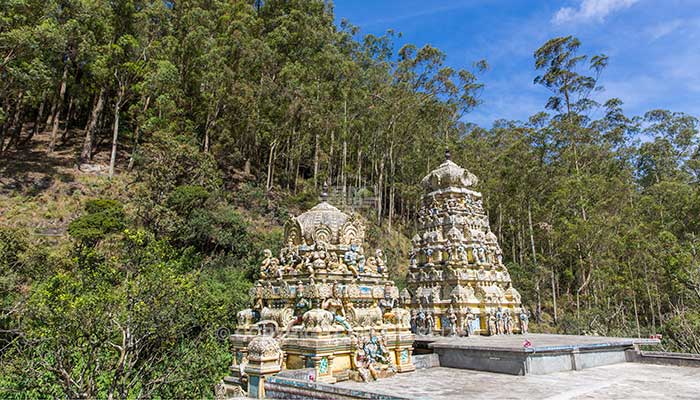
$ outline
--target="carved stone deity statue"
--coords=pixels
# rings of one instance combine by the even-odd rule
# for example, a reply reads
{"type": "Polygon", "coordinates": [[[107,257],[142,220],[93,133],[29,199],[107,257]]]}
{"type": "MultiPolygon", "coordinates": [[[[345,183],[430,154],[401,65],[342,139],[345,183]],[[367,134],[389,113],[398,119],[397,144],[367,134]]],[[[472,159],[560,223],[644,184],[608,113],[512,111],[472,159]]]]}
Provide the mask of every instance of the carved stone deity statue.
{"type": "Polygon", "coordinates": [[[454,311],[453,307],[450,307],[448,314],[448,318],[450,325],[450,336],[455,336],[457,333],[457,326],[458,318],[455,312],[454,311]]]}
{"type": "Polygon", "coordinates": [[[524,308],[520,313],[519,317],[521,326],[521,333],[525,334],[528,333],[529,323],[529,314],[524,308]]]}
{"type": "Polygon", "coordinates": [[[432,312],[430,311],[429,311],[426,316],[426,320],[425,327],[427,336],[428,335],[432,335],[435,324],[435,320],[432,312]]]}

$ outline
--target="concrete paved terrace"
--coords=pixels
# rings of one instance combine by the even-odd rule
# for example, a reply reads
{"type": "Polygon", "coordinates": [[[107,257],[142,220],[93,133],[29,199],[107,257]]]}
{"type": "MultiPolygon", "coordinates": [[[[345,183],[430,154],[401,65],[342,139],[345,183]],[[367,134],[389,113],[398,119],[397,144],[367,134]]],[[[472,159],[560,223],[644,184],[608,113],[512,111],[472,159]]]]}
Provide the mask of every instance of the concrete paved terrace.
{"type": "Polygon", "coordinates": [[[522,335],[506,335],[461,337],[417,336],[415,341],[431,345],[431,347],[473,349],[524,352],[536,352],[581,349],[590,349],[615,346],[646,345],[652,345],[660,343],[657,339],[611,337],[598,336],[566,335],[529,333],[522,335]],[[525,340],[530,342],[530,348],[523,347],[525,340]]]}
{"type": "Polygon", "coordinates": [[[401,374],[374,382],[366,383],[347,381],[335,384],[340,387],[410,399],[546,399],[550,400],[597,399],[700,399],[700,368],[666,366],[632,363],[623,363],[575,371],[558,372],[545,375],[533,375],[517,376],[495,373],[441,367],[419,370],[413,373],[401,374]]]}
{"type": "Polygon", "coordinates": [[[655,339],[644,339],[589,336],[538,334],[528,334],[524,335],[511,335],[463,337],[445,337],[421,336],[416,338],[415,346],[419,355],[423,351],[434,351],[439,357],[441,366],[446,367],[503,373],[515,375],[542,374],[582,369],[624,362],[629,358],[626,353],[635,349],[637,345],[651,345],[660,343],[655,339]]]}

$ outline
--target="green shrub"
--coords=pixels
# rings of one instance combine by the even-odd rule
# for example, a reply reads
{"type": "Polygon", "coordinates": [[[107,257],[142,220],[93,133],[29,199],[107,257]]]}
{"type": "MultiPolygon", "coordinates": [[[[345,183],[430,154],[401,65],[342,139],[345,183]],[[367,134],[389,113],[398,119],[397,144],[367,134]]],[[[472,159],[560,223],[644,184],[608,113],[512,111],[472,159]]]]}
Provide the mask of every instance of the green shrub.
{"type": "Polygon", "coordinates": [[[202,207],[209,198],[210,194],[203,186],[193,185],[184,185],[182,186],[178,186],[170,195],[167,202],[168,207],[176,211],[179,215],[186,216],[190,214],[195,209],[202,207]]]}
{"type": "Polygon", "coordinates": [[[68,231],[71,237],[77,240],[84,245],[92,246],[104,238],[108,234],[120,231],[126,226],[126,219],[122,204],[115,200],[105,199],[95,199],[86,201],[85,206],[86,214],[75,219],[69,224],[68,231]]]}

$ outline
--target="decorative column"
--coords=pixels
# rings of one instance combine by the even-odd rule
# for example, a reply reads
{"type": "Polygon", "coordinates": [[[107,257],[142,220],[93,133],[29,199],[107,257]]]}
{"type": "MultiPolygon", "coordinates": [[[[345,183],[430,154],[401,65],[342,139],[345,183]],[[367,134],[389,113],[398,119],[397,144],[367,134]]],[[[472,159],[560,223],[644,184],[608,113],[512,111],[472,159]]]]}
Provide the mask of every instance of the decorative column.
{"type": "Polygon", "coordinates": [[[278,343],[274,338],[267,336],[260,336],[253,339],[248,346],[248,363],[245,368],[245,372],[248,377],[248,397],[260,399],[265,398],[265,390],[264,386],[266,378],[280,372],[283,358],[283,353],[278,343]]]}
{"type": "Polygon", "coordinates": [[[413,347],[410,345],[406,345],[396,349],[395,354],[397,372],[401,373],[406,372],[414,371],[416,369],[414,364],[412,362],[412,357],[413,347]]]}

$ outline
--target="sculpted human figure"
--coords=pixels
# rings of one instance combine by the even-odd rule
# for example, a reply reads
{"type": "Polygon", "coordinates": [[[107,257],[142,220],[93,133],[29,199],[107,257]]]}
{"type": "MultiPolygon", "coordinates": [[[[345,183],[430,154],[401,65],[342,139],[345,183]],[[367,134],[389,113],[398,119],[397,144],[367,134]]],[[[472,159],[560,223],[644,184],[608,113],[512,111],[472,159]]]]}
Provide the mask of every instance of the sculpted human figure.
{"type": "Polygon", "coordinates": [[[279,280],[282,280],[284,273],[284,269],[279,265],[279,261],[278,259],[273,257],[270,262],[270,264],[268,269],[268,273],[270,277],[275,277],[279,280]]]}
{"type": "Polygon", "coordinates": [[[412,309],[411,311],[410,324],[410,329],[413,334],[417,333],[417,314],[416,310],[412,309]]]}
{"type": "Polygon", "coordinates": [[[450,306],[448,313],[448,319],[450,323],[450,336],[455,336],[457,333],[457,322],[458,318],[452,306],[450,306]]]}
{"type": "MultiPolygon", "coordinates": [[[[342,300],[332,296],[323,301],[322,308],[329,311],[329,312],[333,313],[335,322],[336,322],[345,328],[347,332],[352,332],[352,328],[346,319],[345,309],[342,300]]],[[[334,287],[333,292],[336,292],[336,283],[334,283],[334,287]]]]}
{"type": "Polygon", "coordinates": [[[388,290],[384,290],[384,297],[379,301],[378,306],[380,307],[383,316],[390,312],[395,306],[395,299],[391,298],[391,294],[388,290]]]}
{"type": "Polygon", "coordinates": [[[498,335],[496,323],[496,318],[492,313],[488,313],[488,327],[489,335],[498,335]]]}
{"type": "Polygon", "coordinates": [[[425,327],[427,331],[426,334],[428,335],[432,335],[434,326],[435,326],[435,322],[434,317],[432,311],[429,311],[426,316],[426,322],[425,327]]]}
{"type": "Polygon", "coordinates": [[[269,273],[270,273],[269,269],[273,259],[271,250],[269,249],[265,249],[263,250],[264,258],[260,267],[260,277],[263,279],[267,278],[269,273]]]}
{"type": "Polygon", "coordinates": [[[505,320],[505,329],[508,334],[513,334],[513,319],[509,311],[507,309],[504,316],[505,320]]]}
{"type": "Polygon", "coordinates": [[[411,267],[415,267],[417,264],[416,256],[416,252],[413,248],[409,254],[410,260],[410,265],[411,267]]]}
{"type": "Polygon", "coordinates": [[[293,326],[303,324],[303,316],[311,307],[311,303],[304,296],[304,287],[302,282],[298,281],[296,286],[294,306],[294,315],[295,319],[287,325],[287,327],[285,335],[288,335],[291,330],[293,326]]]}
{"type": "Polygon", "coordinates": [[[472,323],[475,319],[474,314],[469,310],[466,315],[465,318],[465,334],[468,336],[472,336],[473,333],[472,328],[472,323]]]}
{"type": "Polygon", "coordinates": [[[375,252],[376,268],[376,272],[382,275],[385,271],[385,262],[383,252],[381,249],[376,249],[375,252]]]}
{"type": "Polygon", "coordinates": [[[327,260],[328,254],[325,248],[325,244],[318,242],[315,247],[315,251],[313,253],[312,268],[313,266],[314,271],[321,271],[326,269],[327,265],[327,260]]]}
{"type": "Polygon", "coordinates": [[[431,289],[431,301],[434,303],[439,303],[440,301],[440,286],[437,284],[435,284],[431,289]]]}
{"type": "Polygon", "coordinates": [[[429,280],[429,276],[428,272],[424,269],[423,268],[420,272],[420,277],[421,281],[427,281],[429,280]]]}
{"type": "Polygon", "coordinates": [[[487,263],[486,255],[485,253],[485,249],[482,247],[481,246],[478,250],[479,261],[482,265],[483,264],[487,263]]]}
{"type": "Polygon", "coordinates": [[[339,260],[338,255],[334,252],[330,252],[328,258],[328,266],[329,272],[334,273],[344,273],[348,271],[347,269],[341,260],[339,260]]]}
{"type": "Polygon", "coordinates": [[[502,310],[501,307],[498,307],[495,317],[497,326],[497,333],[500,334],[504,334],[505,332],[505,326],[504,315],[502,310]]]}
{"type": "Polygon", "coordinates": [[[525,334],[528,333],[529,321],[529,314],[526,309],[522,309],[519,316],[521,327],[521,333],[525,334]]]}
{"type": "Polygon", "coordinates": [[[372,274],[376,272],[377,270],[377,263],[375,257],[368,257],[364,265],[363,272],[365,273],[372,274]]]}
{"type": "Polygon", "coordinates": [[[357,253],[357,259],[358,269],[360,272],[364,272],[364,269],[366,260],[364,255],[364,251],[362,247],[357,247],[356,251],[357,253]]]}
{"type": "Polygon", "coordinates": [[[420,333],[425,334],[426,326],[427,319],[426,314],[421,305],[420,304],[416,319],[417,329],[417,333],[420,333]]]}
{"type": "Polygon", "coordinates": [[[432,265],[433,263],[433,249],[429,247],[424,250],[424,251],[426,255],[426,262],[428,265],[432,265]]]}
{"type": "Polygon", "coordinates": [[[344,261],[347,268],[352,272],[354,276],[357,276],[360,272],[357,266],[358,262],[358,254],[356,251],[358,246],[354,245],[351,245],[349,250],[345,252],[344,257],[344,261]]]}

